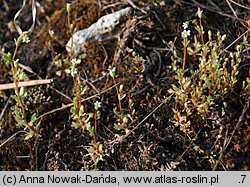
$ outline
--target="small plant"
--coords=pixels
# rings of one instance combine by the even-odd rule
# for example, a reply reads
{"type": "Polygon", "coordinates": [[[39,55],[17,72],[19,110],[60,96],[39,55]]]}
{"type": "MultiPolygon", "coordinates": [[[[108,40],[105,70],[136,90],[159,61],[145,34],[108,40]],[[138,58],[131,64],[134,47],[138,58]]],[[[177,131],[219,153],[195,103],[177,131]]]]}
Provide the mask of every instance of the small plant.
{"type": "Polygon", "coordinates": [[[119,112],[115,106],[114,111],[115,114],[118,118],[118,122],[114,124],[114,128],[119,131],[121,130],[125,130],[125,133],[128,134],[129,132],[128,126],[129,122],[129,119],[132,123],[135,111],[133,108],[133,103],[131,99],[129,99],[129,109],[130,113],[126,114],[127,113],[124,113],[122,106],[122,102],[121,102],[126,96],[127,95],[123,93],[123,85],[121,84],[118,89],[118,86],[115,77],[115,72],[116,68],[114,67],[111,69],[109,69],[109,73],[111,77],[112,78],[115,85],[116,91],[117,96],[119,105],[119,112]]]}
{"type": "Polygon", "coordinates": [[[86,157],[90,157],[93,164],[94,169],[98,168],[97,167],[97,165],[99,161],[103,161],[103,154],[104,156],[103,145],[99,142],[92,142],[90,146],[87,146],[87,148],[88,154],[83,157],[86,159],[86,157]]]}
{"type": "Polygon", "coordinates": [[[49,38],[45,43],[48,48],[51,52],[53,60],[54,61],[56,56],[54,48],[52,44],[52,40],[54,35],[54,30],[49,30],[49,38]]]}
{"type": "Polygon", "coordinates": [[[16,124],[17,127],[23,127],[27,130],[28,128],[27,134],[25,138],[25,140],[27,140],[33,137],[37,130],[35,123],[35,122],[37,118],[36,113],[31,116],[29,122],[26,116],[25,104],[23,101],[27,94],[24,87],[19,88],[18,83],[19,85],[19,82],[25,79],[26,75],[23,70],[19,66],[19,59],[16,59],[16,57],[17,51],[22,42],[23,43],[29,43],[30,41],[28,37],[28,33],[27,32],[23,32],[16,41],[16,38],[15,41],[15,49],[13,55],[10,53],[4,55],[3,58],[6,64],[10,66],[11,69],[10,73],[13,78],[15,85],[15,93],[12,97],[16,103],[16,104],[13,109],[13,114],[15,119],[17,123],[16,124]]]}
{"type": "Polygon", "coordinates": [[[69,3],[66,4],[67,18],[67,22],[70,35],[72,35],[74,30],[74,26],[73,25],[70,21],[71,6],[71,4],[69,3]]]}
{"type": "MultiPolygon", "coordinates": [[[[82,97],[88,89],[88,87],[87,86],[83,86],[81,80],[80,82],[79,77],[80,76],[76,77],[75,86],[76,90],[74,100],[74,105],[71,109],[72,117],[73,121],[71,126],[74,128],[81,128],[83,132],[87,131],[91,137],[93,137],[91,144],[89,146],[85,146],[83,147],[87,147],[88,154],[84,156],[84,158],[90,156],[92,161],[88,164],[93,164],[94,168],[96,168],[97,164],[101,159],[102,161],[102,145],[101,143],[97,141],[97,133],[98,121],[101,115],[100,109],[102,104],[98,101],[94,102],[94,108],[93,106],[94,112],[90,112],[86,110],[87,104],[85,107],[82,103],[81,99],[82,97]]],[[[71,74],[74,75],[76,74],[71,74]]]]}
{"type": "MultiPolygon", "coordinates": [[[[74,93],[73,104],[74,104],[70,111],[71,111],[71,118],[72,120],[71,127],[78,129],[80,129],[83,133],[87,131],[89,136],[93,138],[91,142],[86,145],[82,145],[87,149],[88,154],[84,155],[83,156],[84,169],[92,168],[96,168],[97,165],[100,160],[103,160],[103,154],[102,145],[97,139],[97,135],[98,121],[102,115],[100,110],[101,106],[101,102],[95,101],[92,106],[85,102],[82,102],[83,97],[85,96],[87,91],[89,90],[89,86],[85,82],[81,80],[80,74],[78,70],[78,66],[83,62],[81,61],[85,58],[75,57],[71,52],[69,59],[62,60],[59,58],[55,60],[55,64],[57,65],[58,69],[56,73],[59,76],[63,75],[64,72],[72,77],[74,85],[73,86],[74,93]],[[66,68],[63,73],[63,66],[66,66],[66,68]],[[90,156],[90,161],[88,160],[90,156]]],[[[72,36],[75,31],[73,25],[70,21],[71,4],[66,4],[67,18],[67,22],[70,36],[72,36]]]]}
{"type": "Polygon", "coordinates": [[[184,132],[189,132],[190,127],[193,125],[191,121],[191,115],[196,114],[202,117],[203,121],[202,123],[206,123],[206,119],[214,115],[214,110],[218,105],[221,109],[220,113],[223,117],[226,113],[227,102],[223,101],[223,96],[233,91],[235,83],[237,82],[237,76],[239,72],[238,68],[241,61],[240,55],[243,50],[243,44],[236,46],[235,51],[228,53],[223,47],[223,43],[227,36],[217,32],[215,39],[211,31],[207,32],[208,41],[205,42],[204,32],[201,20],[202,16],[202,12],[199,8],[197,15],[199,21],[195,20],[188,21],[183,24],[184,29],[182,33],[183,43],[183,53],[182,68],[179,67],[178,60],[178,53],[176,49],[173,52],[173,64],[172,68],[174,72],[176,72],[175,78],[176,82],[168,92],[175,94],[175,105],[173,109],[174,116],[173,114],[172,122],[184,132]],[[192,33],[193,41],[188,39],[191,35],[191,31],[188,30],[189,24],[193,24],[198,34],[192,33]],[[194,60],[191,62],[194,69],[186,68],[187,60],[187,56],[194,60]],[[218,100],[222,100],[222,106],[219,106],[218,100]]]}
{"type": "Polygon", "coordinates": [[[101,102],[97,101],[94,103],[94,110],[95,108],[94,113],[94,136],[93,134],[94,138],[94,142],[96,142],[97,138],[96,139],[97,129],[97,121],[100,117],[101,114],[100,113],[99,108],[101,108],[101,102]]]}
{"type": "MultiPolygon", "coordinates": [[[[74,105],[71,109],[72,116],[73,120],[72,127],[77,128],[81,128],[83,132],[84,132],[86,128],[89,132],[92,137],[94,133],[93,127],[91,125],[91,120],[95,114],[91,113],[86,113],[84,105],[82,105],[82,98],[85,93],[88,89],[88,86],[83,84],[80,79],[80,75],[79,75],[77,66],[83,61],[72,56],[70,56],[72,60],[65,59],[64,61],[65,65],[69,65],[69,67],[64,70],[67,74],[70,74],[73,79],[74,83],[74,97],[73,102],[74,100],[74,105]]],[[[67,3],[66,5],[67,17],[67,21],[70,35],[74,34],[73,33],[73,24],[70,23],[70,18],[71,4],[67,3]]],[[[60,60],[56,61],[56,65],[60,68],[62,67],[62,61],[59,59],[60,60]]],[[[61,69],[56,72],[58,73],[56,74],[60,76],[62,73],[61,69]]]]}
{"type": "MultiPolygon", "coordinates": [[[[93,129],[91,126],[91,122],[90,120],[95,116],[93,115],[95,114],[86,112],[85,109],[84,105],[82,105],[82,101],[81,101],[83,96],[88,89],[88,87],[83,85],[79,77],[76,77],[74,83],[75,89],[74,100],[73,98],[74,106],[71,108],[72,118],[74,120],[72,123],[72,127],[77,128],[81,128],[83,132],[87,129],[90,133],[90,135],[93,135],[93,129]]],[[[73,75],[75,76],[74,73],[73,75]]]]}
{"type": "Polygon", "coordinates": [[[118,87],[115,77],[115,73],[116,69],[114,66],[112,69],[109,69],[109,73],[111,77],[112,78],[115,85],[116,90],[119,104],[119,110],[121,115],[123,108],[122,110],[122,105],[121,101],[126,95],[122,93],[123,87],[123,85],[120,85],[119,90],[118,87]]]}

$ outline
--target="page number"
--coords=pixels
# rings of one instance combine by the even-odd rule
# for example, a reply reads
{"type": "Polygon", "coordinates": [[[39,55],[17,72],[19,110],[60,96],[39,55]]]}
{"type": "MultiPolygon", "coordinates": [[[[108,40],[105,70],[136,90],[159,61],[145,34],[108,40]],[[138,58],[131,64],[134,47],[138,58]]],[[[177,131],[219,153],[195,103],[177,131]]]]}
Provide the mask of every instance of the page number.
{"type": "Polygon", "coordinates": [[[244,183],[246,176],[247,175],[241,175],[242,179],[241,182],[238,183],[244,183]]]}

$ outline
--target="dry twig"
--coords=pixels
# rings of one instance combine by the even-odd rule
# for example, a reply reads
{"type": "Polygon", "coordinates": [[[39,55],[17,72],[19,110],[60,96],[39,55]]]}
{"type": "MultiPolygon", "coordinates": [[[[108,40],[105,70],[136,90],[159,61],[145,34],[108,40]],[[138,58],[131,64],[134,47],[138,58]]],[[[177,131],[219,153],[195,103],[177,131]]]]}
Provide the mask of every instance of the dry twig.
{"type": "Polygon", "coordinates": [[[229,1],[230,0],[226,0],[226,1],[228,5],[232,11],[235,17],[238,18],[238,17],[235,11],[231,5],[229,1]]]}
{"type": "Polygon", "coordinates": [[[12,97],[9,97],[1,113],[0,117],[0,121],[1,121],[7,108],[9,104],[10,98],[12,97]]]}
{"type": "Polygon", "coordinates": [[[228,140],[229,141],[225,141],[227,140],[227,132],[226,133],[225,139],[223,145],[223,149],[221,151],[219,158],[216,163],[213,169],[214,172],[217,168],[222,158],[223,154],[227,148],[230,143],[235,132],[238,128],[241,122],[242,122],[245,115],[249,108],[250,102],[250,98],[249,98],[244,107],[242,111],[242,113],[238,120],[238,121],[229,139],[228,140]]]}
{"type": "MultiPolygon", "coordinates": [[[[47,79],[45,80],[39,80],[23,81],[18,83],[18,87],[25,87],[38,85],[45,84],[49,84],[53,82],[53,79],[47,79]]],[[[16,85],[16,83],[9,83],[5,84],[0,84],[0,90],[15,89],[16,85]]]]}
{"type": "MultiPolygon", "coordinates": [[[[63,106],[52,110],[43,114],[36,119],[39,120],[48,115],[56,112],[59,111],[63,110],[70,107],[74,106],[74,103],[70,103],[66,105],[63,105],[63,106]]],[[[89,100],[98,96],[110,90],[116,86],[120,84],[118,83],[115,85],[114,85],[111,87],[97,94],[91,96],[87,98],[81,100],[81,102],[83,102],[89,100]]]]}
{"type": "Polygon", "coordinates": [[[232,0],[227,0],[238,6],[245,9],[250,10],[250,8],[242,5],[232,0]]]}

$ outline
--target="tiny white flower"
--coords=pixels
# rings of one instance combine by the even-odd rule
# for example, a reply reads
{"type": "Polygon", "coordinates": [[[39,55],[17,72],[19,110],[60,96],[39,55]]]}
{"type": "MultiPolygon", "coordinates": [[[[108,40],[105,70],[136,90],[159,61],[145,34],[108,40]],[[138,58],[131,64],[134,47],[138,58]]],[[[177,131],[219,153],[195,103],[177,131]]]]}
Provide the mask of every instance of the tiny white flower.
{"type": "Polygon", "coordinates": [[[99,110],[97,109],[101,108],[101,102],[97,101],[94,103],[94,106],[95,110],[99,110]]]}
{"type": "Polygon", "coordinates": [[[66,8],[67,12],[70,12],[71,6],[71,4],[70,3],[66,3],[66,8]]]}
{"type": "Polygon", "coordinates": [[[29,37],[26,35],[25,34],[22,40],[23,43],[29,43],[30,41],[29,37]]]}
{"type": "Polygon", "coordinates": [[[71,63],[74,64],[76,64],[76,60],[77,62],[76,58],[72,58],[74,59],[71,59],[71,63]]]}
{"type": "Polygon", "coordinates": [[[188,38],[186,37],[190,36],[191,31],[189,30],[185,30],[181,33],[183,38],[188,38]]]}
{"type": "Polygon", "coordinates": [[[182,26],[185,31],[188,27],[189,23],[190,22],[184,22],[182,26]]]}
{"type": "Polygon", "coordinates": [[[213,62],[215,64],[216,64],[220,61],[218,59],[214,59],[213,62]]]}
{"type": "Polygon", "coordinates": [[[49,35],[52,37],[54,35],[54,31],[53,30],[49,30],[49,35]]]}
{"type": "Polygon", "coordinates": [[[111,68],[113,69],[109,69],[109,73],[112,78],[116,77],[115,76],[116,67],[111,68]]]}
{"type": "Polygon", "coordinates": [[[78,72],[77,68],[73,68],[75,67],[71,68],[71,74],[74,78],[75,74],[76,76],[78,72]]]}
{"type": "Polygon", "coordinates": [[[180,88],[180,92],[183,93],[185,93],[185,90],[180,88]]]}
{"type": "Polygon", "coordinates": [[[81,59],[78,59],[74,58],[69,61],[74,65],[77,65],[81,63],[81,59]]]}

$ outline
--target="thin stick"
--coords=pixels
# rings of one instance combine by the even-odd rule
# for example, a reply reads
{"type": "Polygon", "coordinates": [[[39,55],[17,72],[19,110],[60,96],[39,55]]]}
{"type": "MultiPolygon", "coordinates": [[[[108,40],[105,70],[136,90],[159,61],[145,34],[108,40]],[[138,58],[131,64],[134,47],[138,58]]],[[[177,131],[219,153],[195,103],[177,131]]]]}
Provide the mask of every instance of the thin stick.
{"type": "Polygon", "coordinates": [[[237,20],[241,22],[242,22],[246,21],[240,18],[237,18],[233,16],[223,12],[207,7],[202,4],[201,4],[194,0],[192,0],[193,3],[185,1],[179,0],[175,0],[176,2],[190,5],[191,6],[198,6],[203,9],[216,13],[222,16],[231,18],[235,20],[237,20]]]}
{"type": "Polygon", "coordinates": [[[242,122],[245,115],[249,108],[250,100],[249,98],[245,105],[242,111],[242,113],[238,120],[238,121],[229,139],[228,140],[229,141],[226,141],[227,139],[227,135],[228,133],[226,132],[225,140],[224,139],[223,147],[220,154],[219,158],[216,163],[213,169],[214,172],[217,168],[222,158],[223,154],[227,148],[233,137],[236,130],[239,126],[241,122],[242,122]]]}
{"type": "Polygon", "coordinates": [[[199,130],[197,134],[196,133],[195,138],[193,138],[188,146],[181,155],[181,156],[178,157],[179,162],[180,161],[186,153],[191,147],[191,146],[193,143],[197,138],[201,130],[199,130]]]}
{"type": "Polygon", "coordinates": [[[229,1],[238,6],[245,9],[250,10],[250,8],[242,5],[232,0],[229,0],[229,1]]]}
{"type": "Polygon", "coordinates": [[[236,13],[228,0],[226,0],[227,3],[233,13],[236,18],[238,18],[237,14],[236,13]]]}
{"type": "MultiPolygon", "coordinates": [[[[57,108],[43,114],[36,119],[39,120],[48,115],[56,112],[59,111],[63,110],[70,107],[74,106],[74,103],[70,103],[68,104],[63,106],[59,108],[57,108]]],[[[81,100],[81,102],[83,102],[89,100],[98,96],[110,90],[119,84],[119,82],[117,85],[113,85],[113,86],[97,94],[91,96],[87,98],[81,100]]]]}
{"type": "Polygon", "coordinates": [[[143,123],[154,113],[164,104],[168,101],[166,100],[170,100],[173,95],[173,94],[170,95],[166,98],[152,111],[141,121],[128,133],[122,138],[128,137],[128,135],[132,133],[134,131],[143,123]]]}
{"type": "Polygon", "coordinates": [[[240,124],[242,122],[245,115],[249,108],[250,102],[250,98],[249,98],[244,107],[241,115],[240,118],[239,118],[237,123],[228,141],[226,144],[225,149],[227,148],[233,137],[236,130],[240,124]]]}
{"type": "Polygon", "coordinates": [[[1,121],[7,108],[11,97],[9,97],[4,107],[4,108],[1,113],[0,117],[0,121],[1,121]]]}
{"type": "Polygon", "coordinates": [[[0,145],[0,148],[14,137],[18,134],[21,133],[27,133],[27,131],[19,131],[15,133],[6,140],[0,145]]]}
{"type": "Polygon", "coordinates": [[[223,154],[226,148],[226,145],[228,133],[228,129],[227,128],[225,135],[224,143],[223,144],[222,151],[220,153],[219,159],[217,160],[214,167],[212,171],[215,171],[216,170],[218,166],[221,161],[223,154]]]}
{"type": "Polygon", "coordinates": [[[145,14],[147,14],[147,12],[142,9],[138,7],[130,0],[124,0],[129,4],[133,7],[133,8],[138,10],[145,14]]]}
{"type": "Polygon", "coordinates": [[[5,8],[7,12],[9,11],[9,7],[6,1],[7,0],[3,0],[3,3],[5,8]]]}
{"type": "MultiPolygon", "coordinates": [[[[35,75],[41,80],[42,80],[42,78],[28,66],[22,65],[24,64],[19,63],[19,65],[18,63],[19,67],[25,70],[30,73],[34,74],[35,75]]],[[[73,101],[71,98],[58,90],[49,85],[49,87],[53,90],[67,99],[71,102],[73,101]]]]}
{"type": "MultiPolygon", "coordinates": [[[[20,82],[18,83],[18,87],[25,87],[44,84],[49,84],[53,82],[53,79],[47,79],[45,80],[36,80],[26,81],[20,82]]],[[[15,89],[16,85],[16,83],[10,83],[6,84],[0,84],[0,91],[3,90],[11,89],[15,89]]]]}

